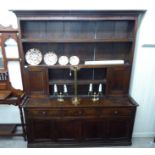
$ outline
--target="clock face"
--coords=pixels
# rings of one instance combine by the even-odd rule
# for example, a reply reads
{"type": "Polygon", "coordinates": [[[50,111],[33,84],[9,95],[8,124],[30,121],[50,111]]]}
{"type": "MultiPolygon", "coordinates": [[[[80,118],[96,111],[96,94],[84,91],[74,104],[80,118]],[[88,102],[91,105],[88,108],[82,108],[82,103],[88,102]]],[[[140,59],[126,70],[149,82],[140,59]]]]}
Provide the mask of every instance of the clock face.
{"type": "Polygon", "coordinates": [[[37,49],[33,48],[31,49],[29,49],[26,53],[25,58],[27,63],[31,65],[39,65],[41,63],[43,55],[42,57],[42,55],[41,51],[37,49]]]}
{"type": "Polygon", "coordinates": [[[53,52],[52,51],[47,53],[44,55],[44,61],[46,65],[55,65],[56,64],[58,59],[57,55],[53,52]]]}

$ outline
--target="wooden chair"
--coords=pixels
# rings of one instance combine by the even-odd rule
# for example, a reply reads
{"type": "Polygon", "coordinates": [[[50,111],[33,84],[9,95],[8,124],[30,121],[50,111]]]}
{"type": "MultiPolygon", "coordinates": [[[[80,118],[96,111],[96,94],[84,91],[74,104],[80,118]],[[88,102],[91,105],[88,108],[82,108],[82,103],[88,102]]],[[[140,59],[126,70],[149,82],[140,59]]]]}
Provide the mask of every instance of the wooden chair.
{"type": "MultiPolygon", "coordinates": [[[[23,136],[26,141],[26,133],[24,121],[24,117],[22,107],[26,99],[26,97],[23,91],[13,88],[10,82],[10,80],[8,70],[8,61],[19,61],[20,63],[20,57],[18,58],[7,58],[5,48],[5,41],[10,38],[14,39],[17,43],[17,47],[18,45],[18,37],[17,35],[18,31],[17,29],[13,29],[11,26],[7,27],[2,27],[4,26],[0,25],[0,104],[5,104],[18,106],[20,114],[21,123],[19,124],[0,124],[0,136],[23,136]],[[18,133],[17,130],[17,129],[20,125],[22,128],[22,133],[18,133]]],[[[12,52],[11,50],[10,52],[12,52]]]]}

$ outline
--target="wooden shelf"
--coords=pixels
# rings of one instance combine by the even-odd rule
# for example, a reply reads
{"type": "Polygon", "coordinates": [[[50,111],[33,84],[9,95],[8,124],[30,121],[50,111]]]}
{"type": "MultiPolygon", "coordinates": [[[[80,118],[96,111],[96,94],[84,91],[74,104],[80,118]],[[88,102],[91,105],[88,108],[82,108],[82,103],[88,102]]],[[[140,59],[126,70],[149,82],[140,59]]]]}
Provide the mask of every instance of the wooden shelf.
{"type": "Polygon", "coordinates": [[[7,58],[7,61],[20,61],[20,58],[7,58]]]}
{"type": "Polygon", "coordinates": [[[22,129],[18,128],[20,129],[17,128],[21,126],[21,124],[0,124],[0,135],[1,137],[5,136],[3,137],[10,136],[23,136],[23,134],[20,130],[22,129]]]}
{"type": "MultiPolygon", "coordinates": [[[[102,79],[104,80],[79,80],[77,81],[78,85],[83,85],[92,83],[95,84],[99,84],[100,83],[105,84],[106,83],[106,79],[102,79]]],[[[70,85],[74,84],[74,81],[72,80],[49,80],[49,84],[51,85],[56,84],[61,85],[66,84],[70,85]]]]}
{"type": "Polygon", "coordinates": [[[0,127],[0,136],[2,136],[13,135],[16,129],[16,125],[14,124],[1,124],[0,127]]]}
{"type": "MultiPolygon", "coordinates": [[[[84,68],[104,68],[118,66],[123,66],[121,67],[126,66],[130,66],[130,64],[128,63],[124,63],[126,64],[115,64],[101,65],[87,65],[81,64],[77,66],[77,67],[81,69],[84,68]]],[[[69,69],[73,67],[72,65],[64,65],[66,66],[56,65],[50,66],[45,64],[41,64],[36,66],[26,65],[23,67],[28,68],[35,68],[40,67],[38,68],[42,67],[46,67],[50,69],[50,68],[53,69],[66,69],[64,68],[69,69]]]]}
{"type": "Polygon", "coordinates": [[[114,38],[98,39],[86,39],[82,38],[76,39],[72,38],[68,39],[61,39],[63,38],[56,39],[50,38],[52,39],[46,39],[42,38],[38,39],[34,38],[26,38],[21,40],[23,41],[21,42],[26,43],[101,43],[106,42],[104,43],[113,42],[132,42],[133,40],[133,38],[114,38]]]}
{"type": "MultiPolygon", "coordinates": [[[[90,95],[86,94],[84,95],[78,95],[79,98],[88,99],[90,99],[90,102],[92,97],[90,95]]],[[[73,95],[67,95],[62,98],[66,99],[71,99],[75,96],[73,95]]],[[[53,95],[50,95],[49,98],[52,99],[57,99],[57,96],[53,95]]],[[[103,94],[99,96],[100,99],[104,99],[105,97],[105,95],[103,94]]]]}

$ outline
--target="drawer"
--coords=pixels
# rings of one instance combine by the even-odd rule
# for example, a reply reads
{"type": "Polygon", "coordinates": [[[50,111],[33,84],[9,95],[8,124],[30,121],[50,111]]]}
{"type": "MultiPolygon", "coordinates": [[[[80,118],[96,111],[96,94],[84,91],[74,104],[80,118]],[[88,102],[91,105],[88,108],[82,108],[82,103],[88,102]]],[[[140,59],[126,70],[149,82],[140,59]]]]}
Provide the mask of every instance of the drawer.
{"type": "Polygon", "coordinates": [[[105,108],[100,110],[100,115],[103,116],[125,116],[132,115],[134,111],[133,109],[121,108],[105,108]]]}
{"type": "Polygon", "coordinates": [[[95,108],[88,108],[83,110],[83,115],[86,116],[95,116],[99,115],[99,110],[95,108]]]}
{"type": "Polygon", "coordinates": [[[74,108],[76,109],[63,109],[62,112],[63,116],[79,116],[83,115],[83,110],[82,109],[78,109],[74,108]]]}
{"type": "Polygon", "coordinates": [[[39,117],[52,116],[60,116],[61,115],[61,111],[59,110],[28,110],[27,112],[27,116],[30,117],[36,117],[34,116],[39,117]]]}
{"type": "Polygon", "coordinates": [[[84,108],[78,109],[74,108],[76,109],[73,108],[71,109],[67,109],[63,110],[63,116],[97,116],[99,114],[97,109],[93,108],[84,108]]]}

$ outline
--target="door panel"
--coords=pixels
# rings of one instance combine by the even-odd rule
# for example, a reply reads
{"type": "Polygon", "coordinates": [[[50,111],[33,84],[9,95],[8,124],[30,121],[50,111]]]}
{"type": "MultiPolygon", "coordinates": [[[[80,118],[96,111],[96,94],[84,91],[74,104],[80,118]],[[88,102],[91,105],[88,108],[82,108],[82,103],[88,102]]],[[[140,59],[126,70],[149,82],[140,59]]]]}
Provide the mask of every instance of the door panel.
{"type": "Polygon", "coordinates": [[[35,142],[40,141],[53,141],[54,139],[55,134],[54,131],[55,131],[54,128],[54,122],[49,120],[40,120],[34,119],[36,120],[32,120],[28,121],[28,140],[33,142],[37,141],[35,142]]]}
{"type": "Polygon", "coordinates": [[[75,120],[77,119],[72,120],[66,119],[68,120],[61,120],[56,122],[56,134],[57,132],[56,136],[58,141],[80,141],[81,137],[81,121],[79,120],[75,120]]]}
{"type": "Polygon", "coordinates": [[[88,119],[84,121],[83,126],[83,134],[85,135],[83,135],[85,140],[89,140],[102,139],[107,137],[107,121],[102,119],[97,119],[98,118],[94,119],[88,119]]]}
{"type": "Polygon", "coordinates": [[[27,84],[26,88],[29,95],[35,95],[40,94],[44,95],[48,94],[48,82],[47,84],[48,80],[47,71],[46,69],[42,69],[37,68],[33,69],[32,70],[30,69],[26,70],[26,76],[27,84]]]}
{"type": "Polygon", "coordinates": [[[131,126],[131,119],[129,118],[113,118],[109,120],[108,130],[109,132],[109,138],[126,138],[130,136],[131,126]]]}
{"type": "Polygon", "coordinates": [[[107,73],[107,93],[111,95],[117,95],[128,94],[129,83],[130,75],[130,67],[126,66],[128,67],[124,66],[126,67],[118,67],[108,68],[107,73]]]}

